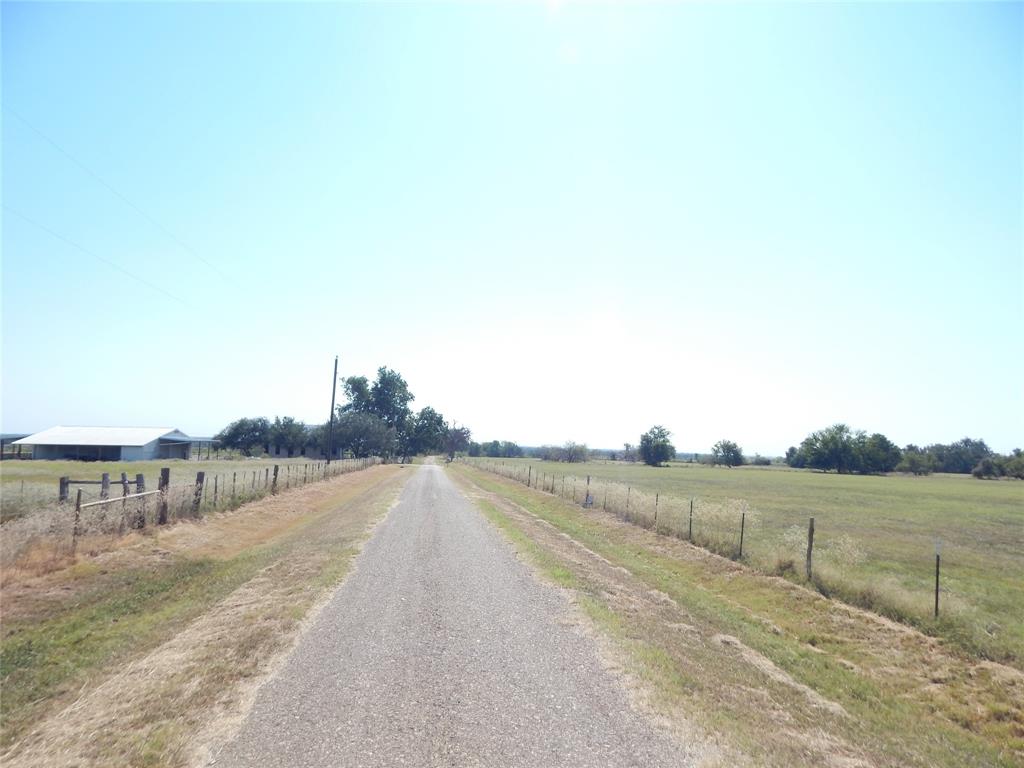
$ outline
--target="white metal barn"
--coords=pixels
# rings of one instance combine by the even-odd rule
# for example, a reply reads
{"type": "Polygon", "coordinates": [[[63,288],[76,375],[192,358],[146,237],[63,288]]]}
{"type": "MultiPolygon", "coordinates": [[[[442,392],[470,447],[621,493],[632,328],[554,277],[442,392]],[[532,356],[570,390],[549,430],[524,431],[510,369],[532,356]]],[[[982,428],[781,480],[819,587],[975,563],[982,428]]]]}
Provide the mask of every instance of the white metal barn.
{"type": "Polygon", "coordinates": [[[55,460],[65,459],[115,461],[153,460],[158,459],[189,459],[191,452],[191,444],[196,440],[177,429],[158,427],[71,427],[57,426],[15,441],[13,445],[32,445],[32,458],[55,460]]]}

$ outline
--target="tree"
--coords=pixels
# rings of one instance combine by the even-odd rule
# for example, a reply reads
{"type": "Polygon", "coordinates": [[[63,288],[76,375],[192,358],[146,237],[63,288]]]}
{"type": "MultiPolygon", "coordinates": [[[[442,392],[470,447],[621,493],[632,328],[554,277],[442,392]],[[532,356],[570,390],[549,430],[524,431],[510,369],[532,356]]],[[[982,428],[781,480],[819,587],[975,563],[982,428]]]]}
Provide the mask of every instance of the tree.
{"type": "MultiPolygon", "coordinates": [[[[362,414],[376,417],[394,431],[394,445],[381,455],[387,456],[397,449],[405,458],[417,452],[415,426],[409,403],[415,399],[403,377],[395,371],[383,366],[378,369],[376,378],[372,386],[364,376],[349,377],[342,382],[348,402],[338,408],[339,414],[362,414]]],[[[362,422],[365,427],[369,422],[362,422]]]]}
{"type": "Polygon", "coordinates": [[[363,376],[347,377],[343,382],[343,389],[349,402],[339,407],[339,412],[344,413],[352,412],[359,413],[373,413],[372,401],[368,379],[363,376]]]}
{"type": "Polygon", "coordinates": [[[340,413],[366,413],[376,416],[385,422],[388,426],[400,429],[411,414],[409,403],[415,399],[404,379],[397,372],[382,366],[378,370],[376,379],[371,386],[365,376],[356,376],[345,379],[343,386],[349,402],[340,407],[340,413]]]}
{"type": "Polygon", "coordinates": [[[242,418],[235,421],[220,431],[215,437],[222,447],[236,449],[242,451],[246,456],[251,456],[254,448],[268,445],[269,441],[270,423],[266,418],[259,417],[257,418],[242,418]]]}
{"type": "Polygon", "coordinates": [[[392,455],[398,447],[398,438],[397,431],[375,415],[367,413],[346,412],[341,414],[336,422],[335,433],[336,444],[343,450],[350,450],[354,456],[361,458],[376,455],[386,458],[392,455]]]}
{"type": "Polygon", "coordinates": [[[934,469],[935,463],[933,455],[927,451],[912,444],[908,444],[902,452],[902,459],[895,468],[896,471],[910,473],[920,476],[930,474],[934,469]]]}
{"type": "Polygon", "coordinates": [[[453,423],[446,425],[444,441],[444,449],[448,456],[449,461],[454,460],[455,454],[468,448],[471,438],[471,432],[469,428],[465,427],[458,427],[453,423]]]}
{"type": "Polygon", "coordinates": [[[589,450],[586,444],[578,443],[568,440],[562,448],[562,460],[570,463],[585,462],[589,457],[589,450]]]}
{"type": "Polygon", "coordinates": [[[382,366],[377,373],[377,378],[371,388],[370,393],[373,412],[387,424],[400,430],[411,412],[408,404],[415,399],[413,394],[409,391],[407,383],[397,372],[382,366]]]}
{"type": "Polygon", "coordinates": [[[976,440],[966,437],[949,445],[939,444],[930,445],[925,450],[933,455],[935,462],[935,471],[941,472],[966,474],[971,473],[981,460],[992,456],[993,452],[988,447],[983,440],[976,440]]]}
{"type": "Polygon", "coordinates": [[[628,443],[624,443],[623,460],[629,462],[635,462],[636,460],[635,445],[628,443]]]}
{"type": "Polygon", "coordinates": [[[806,465],[806,456],[801,450],[794,446],[792,446],[787,449],[785,456],[785,461],[788,466],[795,468],[804,468],[806,465]]]}
{"type": "Polygon", "coordinates": [[[415,454],[425,454],[434,453],[442,450],[444,446],[444,439],[446,431],[446,425],[443,415],[428,406],[420,410],[414,419],[411,431],[413,435],[413,445],[415,454]]]}
{"type": "Polygon", "coordinates": [[[728,467],[740,466],[744,463],[744,459],[741,448],[734,442],[727,440],[719,440],[712,448],[712,465],[722,464],[728,467]]]}
{"type": "Polygon", "coordinates": [[[902,456],[900,449],[883,435],[878,432],[866,438],[861,432],[857,444],[857,458],[860,465],[858,471],[865,473],[885,473],[893,471],[900,463],[902,456]]]}
{"type": "Polygon", "coordinates": [[[851,472],[855,467],[855,435],[847,425],[840,423],[813,433],[806,438],[800,446],[806,458],[806,466],[824,471],[835,470],[840,473],[851,472]]]}
{"type": "Polygon", "coordinates": [[[675,457],[676,450],[670,441],[671,434],[664,426],[656,425],[646,433],[641,436],[639,452],[641,457],[645,463],[651,466],[659,466],[675,457]]]}
{"type": "Polygon", "coordinates": [[[309,439],[309,434],[304,423],[291,417],[275,417],[273,424],[270,426],[268,438],[270,443],[275,446],[278,452],[286,449],[289,457],[302,451],[309,439]]]}

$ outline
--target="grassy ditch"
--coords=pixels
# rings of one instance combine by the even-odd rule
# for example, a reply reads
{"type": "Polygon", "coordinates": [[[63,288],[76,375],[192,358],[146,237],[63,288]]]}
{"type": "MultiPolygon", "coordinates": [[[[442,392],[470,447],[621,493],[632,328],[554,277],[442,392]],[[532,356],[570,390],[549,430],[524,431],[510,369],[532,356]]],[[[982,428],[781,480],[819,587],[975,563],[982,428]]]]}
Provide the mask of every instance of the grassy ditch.
{"type": "Polygon", "coordinates": [[[0,671],[3,762],[12,765],[105,765],[174,765],[189,762],[188,742],[210,719],[210,707],[225,706],[234,687],[262,672],[275,654],[285,647],[316,598],[343,577],[370,524],[387,509],[406,475],[399,467],[380,467],[270,498],[202,523],[185,523],[158,535],[139,536],[119,550],[94,559],[86,557],[64,571],[12,586],[14,602],[6,612],[0,647],[0,671]]]}
{"type": "Polygon", "coordinates": [[[663,714],[696,723],[708,734],[717,735],[758,765],[1010,766],[1024,764],[1024,677],[1015,669],[968,657],[914,631],[831,601],[781,579],[770,577],[678,541],[480,471],[458,466],[452,472],[481,496],[482,509],[555,581],[576,591],[581,608],[624,655],[626,666],[646,691],[646,698],[663,714]]]}
{"type": "Polygon", "coordinates": [[[814,585],[824,594],[876,612],[952,642],[974,656],[1024,668],[1024,578],[1024,481],[986,482],[966,476],[854,476],[778,468],[747,467],[731,469],[682,464],[658,468],[623,462],[594,462],[572,465],[526,460],[478,460],[480,466],[548,490],[565,498],[581,501],[589,484],[594,504],[641,525],[684,539],[691,536],[690,503],[693,498],[692,541],[728,558],[738,556],[741,518],[745,515],[743,562],[803,584],[808,518],[815,517],[814,585]],[[941,606],[939,619],[933,618],[935,541],[942,542],[941,606]]]}

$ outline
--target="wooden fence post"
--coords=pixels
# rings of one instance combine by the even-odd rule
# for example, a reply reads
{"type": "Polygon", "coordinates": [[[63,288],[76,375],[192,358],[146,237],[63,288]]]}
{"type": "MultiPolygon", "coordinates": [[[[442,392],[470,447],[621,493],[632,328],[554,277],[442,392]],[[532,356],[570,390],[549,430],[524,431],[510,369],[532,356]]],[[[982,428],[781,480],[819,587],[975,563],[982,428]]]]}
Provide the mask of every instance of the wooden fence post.
{"type": "Polygon", "coordinates": [[[275,464],[273,468],[273,479],[271,487],[271,492],[276,495],[277,492],[277,486],[279,470],[279,465],[275,464]]]}
{"type": "Polygon", "coordinates": [[[934,618],[937,619],[939,615],[940,572],[941,546],[941,541],[936,538],[935,545],[935,585],[934,608],[934,618]]]}
{"type": "Polygon", "coordinates": [[[656,492],[656,497],[654,515],[654,525],[653,527],[655,532],[657,532],[657,524],[658,510],[660,494],[656,492]]]}
{"type": "Polygon", "coordinates": [[[73,523],[72,538],[72,556],[75,557],[77,546],[77,540],[79,535],[80,523],[82,489],[78,489],[76,497],[76,503],[73,523]]]}
{"type": "Polygon", "coordinates": [[[126,472],[121,472],[122,498],[122,519],[124,516],[126,511],[127,497],[129,494],[129,485],[126,472]]]}
{"type": "Polygon", "coordinates": [[[214,508],[216,509],[218,501],[219,487],[219,475],[215,475],[214,490],[214,495],[213,500],[214,508]]]}
{"type": "Polygon", "coordinates": [[[745,512],[741,512],[741,528],[740,533],[739,548],[738,559],[742,559],[743,555],[744,532],[745,526],[745,512]]]}
{"type": "Polygon", "coordinates": [[[139,473],[140,474],[136,474],[135,485],[136,483],[136,493],[141,493],[145,492],[145,480],[143,474],[139,473]]]}
{"type": "Polygon", "coordinates": [[[232,488],[231,497],[233,501],[236,494],[237,472],[233,472],[232,481],[232,488]]]}
{"type": "Polygon", "coordinates": [[[165,525],[168,521],[168,497],[170,481],[170,468],[161,468],[158,490],[161,491],[158,509],[157,522],[158,525],[165,525]]]}
{"type": "Polygon", "coordinates": [[[814,517],[811,517],[809,521],[808,534],[808,542],[807,546],[805,570],[806,570],[806,577],[809,582],[812,578],[812,560],[814,531],[814,517]]]}
{"type": "Polygon", "coordinates": [[[688,537],[688,541],[692,542],[693,514],[694,499],[691,496],[689,507],[689,518],[688,537]]]}
{"type": "Polygon", "coordinates": [[[109,498],[110,482],[110,475],[106,472],[102,474],[100,494],[100,499],[104,500],[109,498]]]}
{"type": "Polygon", "coordinates": [[[527,484],[528,488],[531,487],[532,479],[532,466],[528,467],[528,473],[527,484]]]}
{"type": "Polygon", "coordinates": [[[197,473],[192,504],[192,511],[194,515],[197,515],[200,509],[205,481],[205,472],[199,471],[197,473]]]}
{"type": "Polygon", "coordinates": [[[70,480],[69,476],[62,476],[59,481],[59,502],[64,503],[68,501],[69,494],[70,480]]]}

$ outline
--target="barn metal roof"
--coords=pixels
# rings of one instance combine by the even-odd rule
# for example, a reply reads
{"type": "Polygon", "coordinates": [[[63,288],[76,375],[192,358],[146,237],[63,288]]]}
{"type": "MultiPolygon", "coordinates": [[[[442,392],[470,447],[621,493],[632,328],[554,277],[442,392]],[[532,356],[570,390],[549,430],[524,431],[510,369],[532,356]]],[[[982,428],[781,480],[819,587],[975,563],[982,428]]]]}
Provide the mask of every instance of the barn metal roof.
{"type": "Polygon", "coordinates": [[[16,445],[49,445],[128,446],[143,446],[155,440],[166,437],[182,439],[189,437],[175,428],[157,427],[73,427],[57,426],[28,436],[12,443],[16,445]]]}

